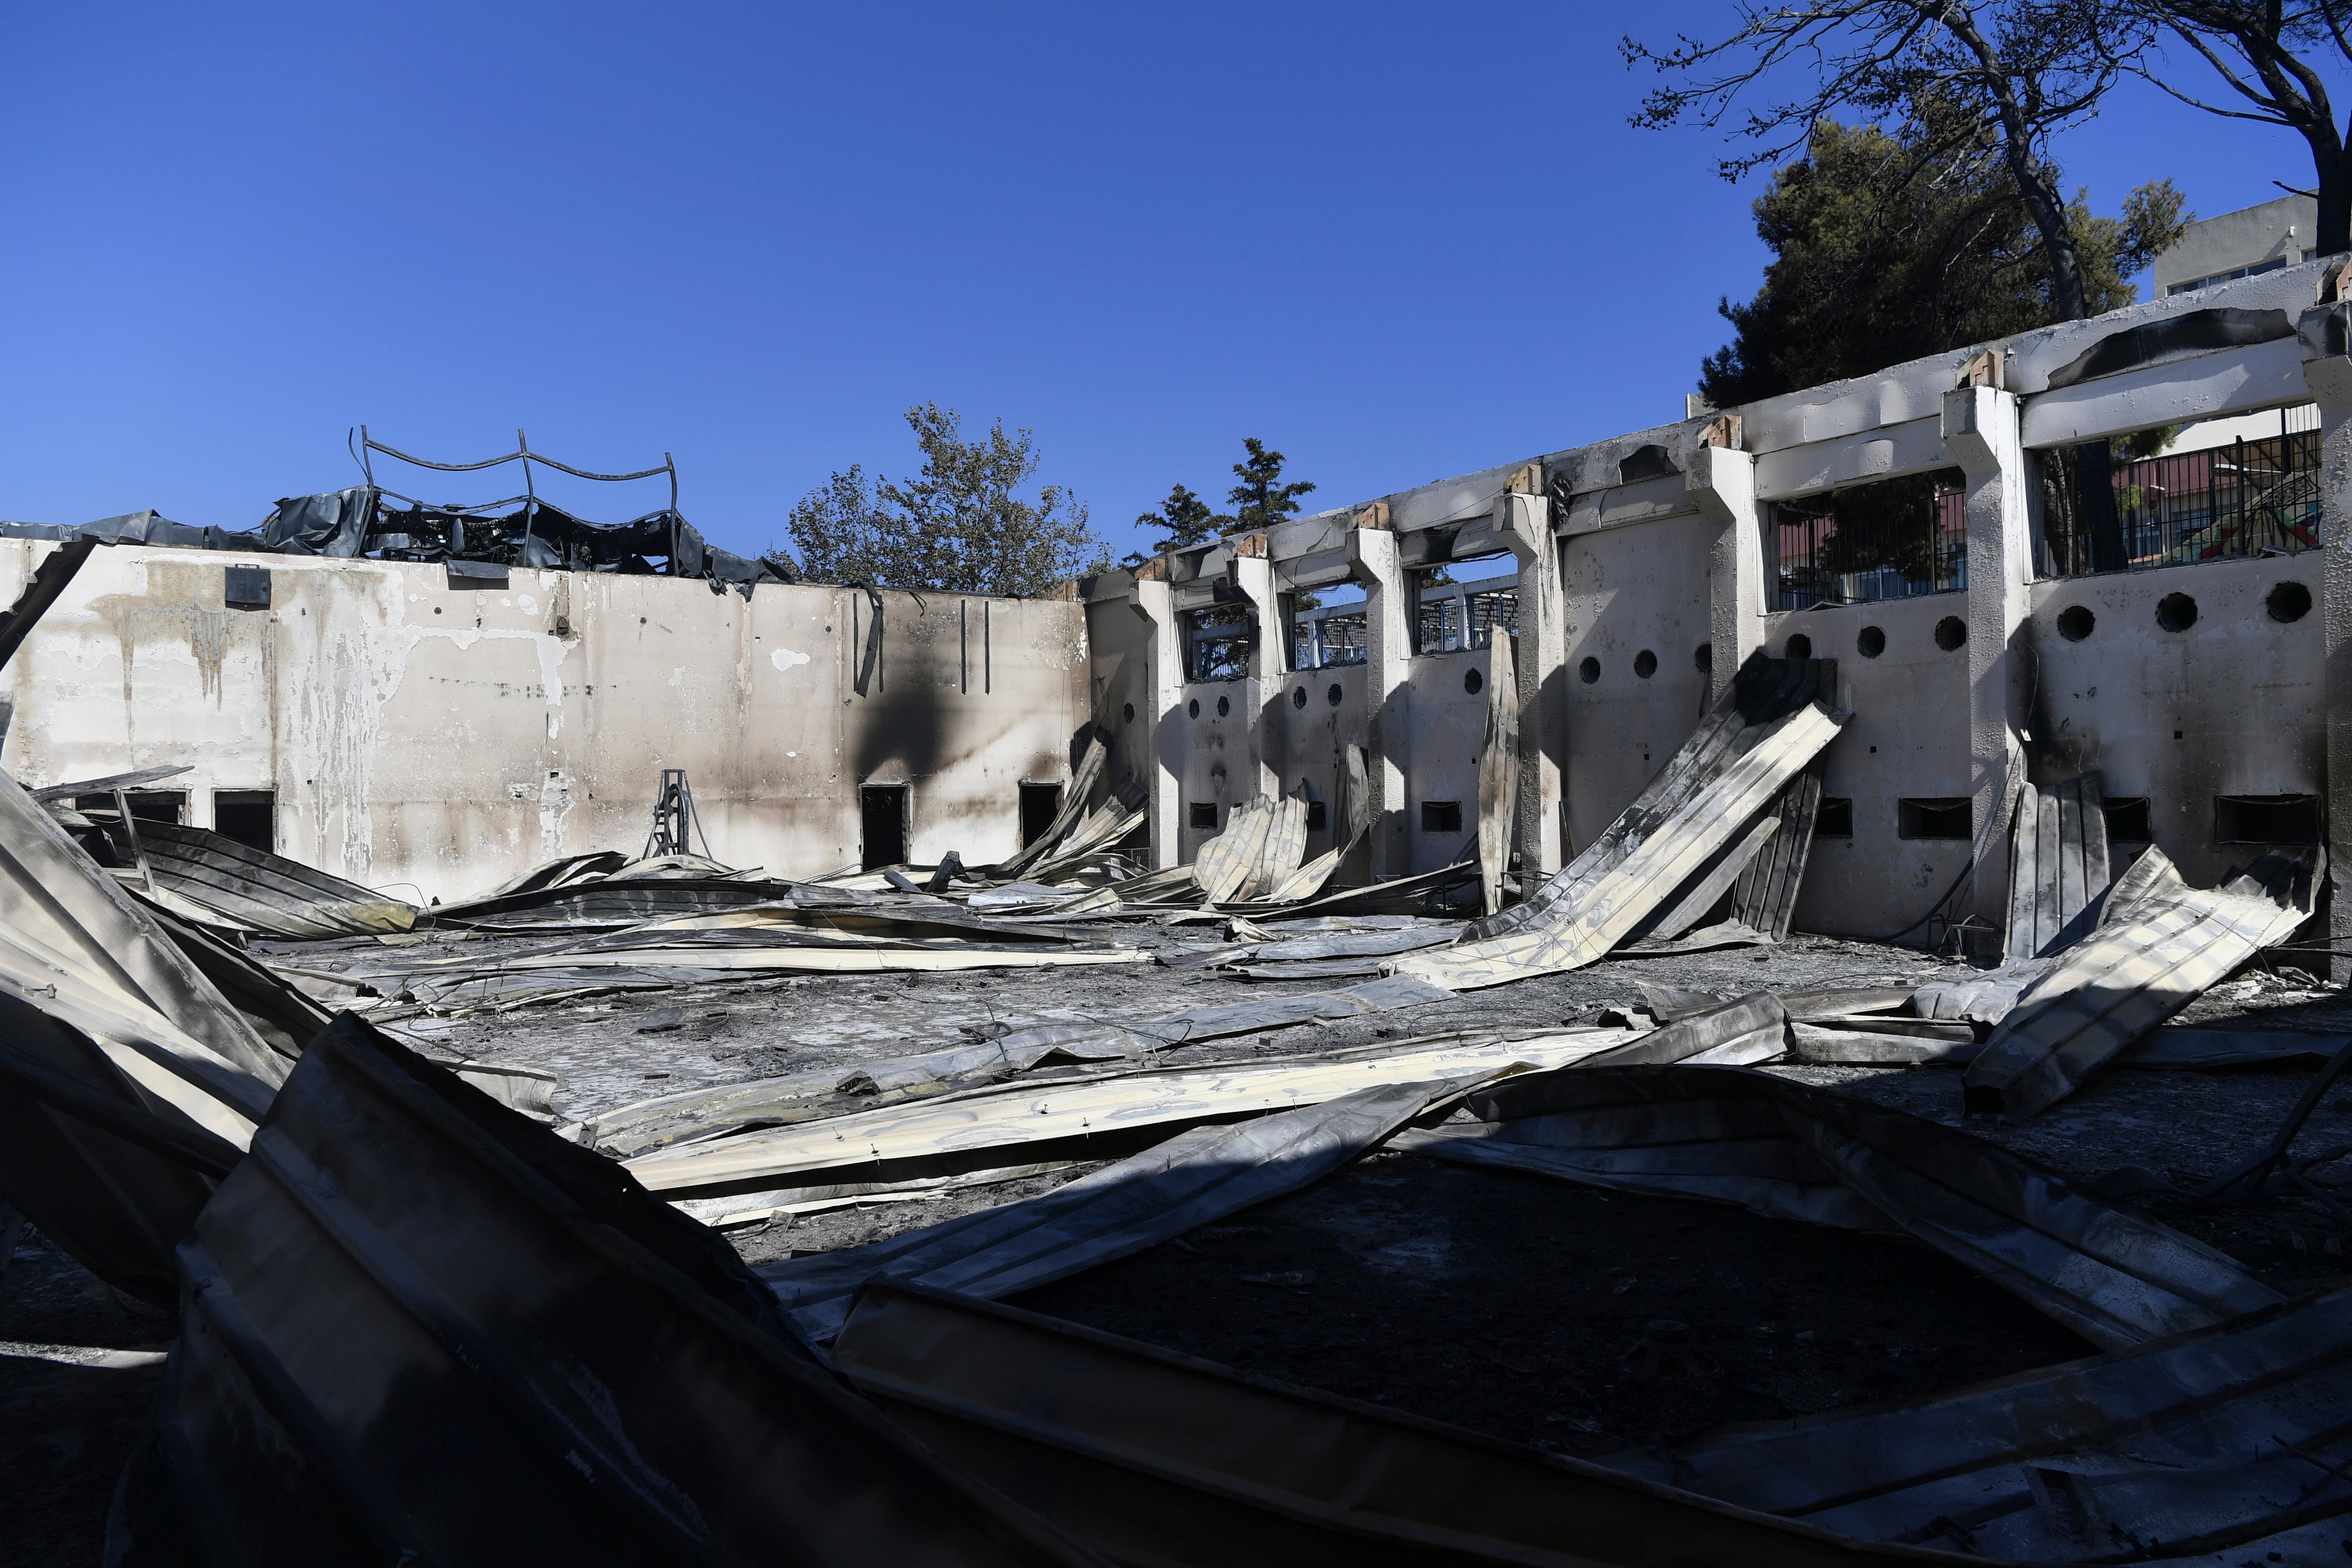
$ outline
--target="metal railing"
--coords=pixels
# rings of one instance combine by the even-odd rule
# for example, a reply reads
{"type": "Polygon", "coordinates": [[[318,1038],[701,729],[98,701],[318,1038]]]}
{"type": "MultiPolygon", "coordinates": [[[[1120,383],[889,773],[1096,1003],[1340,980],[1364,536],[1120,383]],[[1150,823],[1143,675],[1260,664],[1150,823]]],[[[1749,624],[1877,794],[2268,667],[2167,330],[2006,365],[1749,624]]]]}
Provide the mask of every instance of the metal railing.
{"type": "Polygon", "coordinates": [[[2095,449],[2059,448],[2042,453],[2044,572],[2053,578],[2316,549],[2323,537],[2318,469],[2321,458],[2319,431],[2287,429],[2283,434],[2197,450],[2121,462],[2095,449]],[[2107,468],[2106,506],[2101,507],[2096,468],[2107,468]]]}
{"type": "Polygon", "coordinates": [[[1802,610],[1824,604],[1853,604],[1960,591],[1967,587],[1965,497],[1957,469],[1853,486],[1828,494],[1774,504],[1762,534],[1770,610],[1802,610]]]}
{"type": "Polygon", "coordinates": [[[1294,626],[1293,668],[1302,670],[1364,663],[1368,657],[1367,612],[1360,607],[1351,612],[1327,616],[1301,615],[1294,626]]]}

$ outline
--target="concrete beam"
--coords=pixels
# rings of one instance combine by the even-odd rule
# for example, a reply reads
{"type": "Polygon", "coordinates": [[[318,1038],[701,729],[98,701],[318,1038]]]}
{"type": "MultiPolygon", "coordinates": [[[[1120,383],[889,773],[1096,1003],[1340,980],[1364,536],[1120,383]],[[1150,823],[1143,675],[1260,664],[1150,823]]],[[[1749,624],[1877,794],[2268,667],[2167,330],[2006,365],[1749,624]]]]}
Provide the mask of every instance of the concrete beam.
{"type": "Polygon", "coordinates": [[[1766,605],[1761,538],[1761,506],[1757,498],[1753,457],[1724,446],[1701,446],[1695,450],[1685,478],[1686,489],[1700,512],[1721,526],[1710,555],[1710,701],[1719,700],[1746,658],[1764,646],[1766,605]]]}
{"type": "Polygon", "coordinates": [[[1412,846],[1405,809],[1404,762],[1410,752],[1410,664],[1412,647],[1409,583],[1399,560],[1397,537],[1389,528],[1359,524],[1347,541],[1352,576],[1366,589],[1366,692],[1368,769],[1372,811],[1369,837],[1371,873],[1377,879],[1400,878],[1412,872],[1412,846]]]}
{"type": "Polygon", "coordinates": [[[2019,400],[2011,394],[1986,385],[1966,385],[1946,392],[1941,419],[1942,441],[1966,475],[1967,626],[1972,816],[1974,830],[1973,913],[1996,931],[2005,929],[2008,858],[2002,821],[2011,785],[2011,770],[2024,762],[2013,738],[2025,729],[2035,658],[2025,645],[2029,584],[2033,577],[2027,465],[2020,434],[2019,400]]]}
{"type": "Polygon", "coordinates": [[[1148,776],[1142,780],[1149,791],[1148,817],[1153,868],[1167,869],[1181,863],[1181,821],[1182,765],[1188,740],[1181,708],[1184,677],[1181,630],[1171,584],[1162,578],[1134,581],[1129,593],[1129,606],[1151,627],[1146,663],[1150,741],[1148,776]]]}
{"type": "Polygon", "coordinates": [[[1517,839],[1525,873],[1549,874],[1562,865],[1564,832],[1563,791],[1568,759],[1565,603],[1558,543],[1551,535],[1549,498],[1541,492],[1539,468],[1529,489],[1509,491],[1497,500],[1495,515],[1496,536],[1511,551],[1518,564],[1517,596],[1518,632],[1514,658],[1518,703],[1519,784],[1517,811],[1517,839]]]}
{"type": "Polygon", "coordinates": [[[2352,304],[2333,303],[2304,314],[2298,332],[2308,393],[2319,405],[2322,422],[2321,490],[2324,534],[2321,569],[2326,726],[2325,744],[2330,935],[2336,952],[2331,962],[2331,979],[2352,982],[2352,304]]]}

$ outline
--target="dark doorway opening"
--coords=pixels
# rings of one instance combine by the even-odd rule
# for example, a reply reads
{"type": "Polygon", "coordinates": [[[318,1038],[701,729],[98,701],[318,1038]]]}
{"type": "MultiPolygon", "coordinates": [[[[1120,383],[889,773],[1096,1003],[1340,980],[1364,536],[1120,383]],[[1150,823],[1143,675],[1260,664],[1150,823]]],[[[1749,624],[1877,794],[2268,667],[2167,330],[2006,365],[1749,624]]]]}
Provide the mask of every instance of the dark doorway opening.
{"type": "Polygon", "coordinates": [[[1060,784],[1038,784],[1022,783],[1020,786],[1021,845],[1024,847],[1037,840],[1051,827],[1061,809],[1063,787],[1060,784]]]}
{"type": "Polygon", "coordinates": [[[869,871],[903,864],[908,860],[909,787],[904,784],[870,784],[860,787],[861,809],[862,868],[869,871]]]}
{"type": "Polygon", "coordinates": [[[274,852],[274,791],[215,791],[214,802],[215,831],[236,842],[265,852],[274,852]]]}
{"type": "MultiPolygon", "coordinates": [[[[133,819],[185,825],[187,818],[188,792],[184,791],[151,791],[131,790],[123,793],[133,819]]],[[[87,812],[99,812],[112,816],[116,811],[116,797],[112,793],[77,796],[75,808],[87,812]]]]}

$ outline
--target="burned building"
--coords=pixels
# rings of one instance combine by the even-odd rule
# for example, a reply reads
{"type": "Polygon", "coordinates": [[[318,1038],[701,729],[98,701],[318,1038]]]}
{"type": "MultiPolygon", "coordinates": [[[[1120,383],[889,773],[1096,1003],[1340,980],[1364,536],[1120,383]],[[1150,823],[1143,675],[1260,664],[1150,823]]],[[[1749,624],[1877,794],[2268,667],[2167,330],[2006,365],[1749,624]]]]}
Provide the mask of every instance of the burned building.
{"type": "Polygon", "coordinates": [[[2352,1547],[2348,1004],[2320,974],[2343,949],[2341,823],[2352,304],[2336,263],[2315,262],[1347,506],[1087,579],[1042,602],[819,584],[709,548],[671,508],[604,529],[523,498],[437,509],[368,486],[288,501],[250,535],[184,529],[148,513],[79,528],[0,525],[7,726],[0,817],[0,1365],[33,1502],[0,1495],[0,1532],[106,1562],[1525,1563],[2338,1560],[2352,1547]]]}

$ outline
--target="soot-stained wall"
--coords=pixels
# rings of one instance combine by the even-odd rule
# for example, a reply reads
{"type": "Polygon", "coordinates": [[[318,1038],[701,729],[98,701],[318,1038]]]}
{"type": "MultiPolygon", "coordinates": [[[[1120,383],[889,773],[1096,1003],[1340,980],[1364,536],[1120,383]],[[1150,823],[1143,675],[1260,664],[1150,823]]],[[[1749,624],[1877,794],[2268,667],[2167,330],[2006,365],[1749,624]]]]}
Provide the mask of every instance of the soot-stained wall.
{"type": "MultiPolygon", "coordinates": [[[[1086,620],[1076,604],[884,593],[879,643],[873,638],[873,602],[863,590],[765,584],[751,599],[664,577],[518,572],[505,589],[451,589],[441,566],[121,547],[99,550],[5,670],[16,712],[0,764],[32,787],[147,767],[188,764],[192,771],[158,787],[188,790],[191,821],[211,826],[216,791],[275,791],[278,851],[353,880],[422,900],[468,897],[559,854],[642,847],[661,769],[685,767],[713,854],[730,864],[806,877],[856,863],[860,856],[857,786],[871,782],[908,785],[916,860],[956,849],[973,864],[1000,858],[1018,846],[1020,783],[1066,780],[1072,742],[1087,722],[1086,620]],[[271,573],[268,610],[226,609],[223,570],[241,563],[271,573]]],[[[0,594],[13,597],[52,544],[15,541],[0,546],[0,594]]]]}

